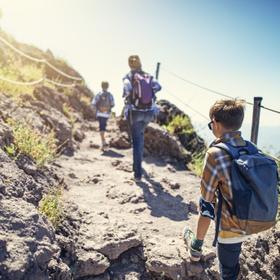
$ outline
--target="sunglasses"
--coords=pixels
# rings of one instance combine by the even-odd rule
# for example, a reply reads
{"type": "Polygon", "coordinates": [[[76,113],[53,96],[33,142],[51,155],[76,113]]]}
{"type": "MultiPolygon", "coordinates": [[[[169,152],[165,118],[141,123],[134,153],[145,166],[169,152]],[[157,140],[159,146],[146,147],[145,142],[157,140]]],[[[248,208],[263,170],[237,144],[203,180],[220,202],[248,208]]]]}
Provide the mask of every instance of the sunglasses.
{"type": "Polygon", "coordinates": [[[213,121],[211,121],[208,123],[208,127],[211,131],[212,129],[212,127],[213,121]]]}

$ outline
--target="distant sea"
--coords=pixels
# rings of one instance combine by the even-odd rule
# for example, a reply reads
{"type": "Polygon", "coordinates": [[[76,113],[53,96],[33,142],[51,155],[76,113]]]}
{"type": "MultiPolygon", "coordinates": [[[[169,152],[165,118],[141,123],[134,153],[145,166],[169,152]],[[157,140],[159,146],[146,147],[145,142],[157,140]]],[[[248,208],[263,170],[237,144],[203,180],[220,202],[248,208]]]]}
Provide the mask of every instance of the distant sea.
{"type": "MultiPolygon", "coordinates": [[[[257,144],[260,149],[269,153],[274,156],[280,157],[280,126],[260,126],[259,129],[258,140],[257,144]]],[[[214,138],[214,137],[210,130],[209,130],[205,124],[197,123],[194,122],[193,124],[198,133],[206,142],[208,145],[214,138]]],[[[241,129],[242,134],[244,138],[250,140],[251,130],[251,126],[248,124],[244,124],[241,129]]]]}

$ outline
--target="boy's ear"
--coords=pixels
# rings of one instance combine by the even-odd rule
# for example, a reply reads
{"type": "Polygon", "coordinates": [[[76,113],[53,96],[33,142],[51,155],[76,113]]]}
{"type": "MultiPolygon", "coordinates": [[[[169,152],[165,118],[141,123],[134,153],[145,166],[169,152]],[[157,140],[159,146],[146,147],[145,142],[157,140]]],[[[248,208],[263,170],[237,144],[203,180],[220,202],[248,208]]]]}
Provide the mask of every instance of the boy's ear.
{"type": "Polygon", "coordinates": [[[216,128],[216,131],[218,129],[219,130],[223,128],[223,127],[221,123],[222,122],[216,121],[214,118],[213,120],[213,124],[216,128]]]}

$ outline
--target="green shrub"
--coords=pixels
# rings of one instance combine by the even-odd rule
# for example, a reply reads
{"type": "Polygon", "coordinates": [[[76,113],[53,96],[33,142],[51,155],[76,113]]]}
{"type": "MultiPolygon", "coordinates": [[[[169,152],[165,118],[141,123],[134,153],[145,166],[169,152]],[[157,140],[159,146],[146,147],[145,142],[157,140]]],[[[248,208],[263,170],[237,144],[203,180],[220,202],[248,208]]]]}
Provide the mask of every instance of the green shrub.
{"type": "Polygon", "coordinates": [[[189,167],[196,175],[201,177],[204,165],[205,151],[202,152],[197,154],[194,154],[191,163],[190,162],[189,167]]]}
{"type": "Polygon", "coordinates": [[[56,140],[53,131],[45,136],[44,136],[37,132],[26,124],[21,123],[16,121],[10,118],[7,122],[12,129],[14,138],[14,142],[13,146],[6,147],[6,151],[10,154],[24,154],[29,156],[36,162],[39,167],[43,165],[54,158],[57,150],[56,144],[56,140]]]}
{"type": "Polygon", "coordinates": [[[177,115],[166,125],[166,128],[169,133],[177,135],[179,134],[183,134],[187,133],[188,134],[193,132],[193,127],[190,120],[187,116],[177,115]]]}
{"type": "Polygon", "coordinates": [[[39,212],[46,216],[55,228],[57,228],[61,222],[63,218],[63,208],[61,199],[62,193],[60,189],[58,189],[44,196],[43,197],[39,204],[39,212]]]}

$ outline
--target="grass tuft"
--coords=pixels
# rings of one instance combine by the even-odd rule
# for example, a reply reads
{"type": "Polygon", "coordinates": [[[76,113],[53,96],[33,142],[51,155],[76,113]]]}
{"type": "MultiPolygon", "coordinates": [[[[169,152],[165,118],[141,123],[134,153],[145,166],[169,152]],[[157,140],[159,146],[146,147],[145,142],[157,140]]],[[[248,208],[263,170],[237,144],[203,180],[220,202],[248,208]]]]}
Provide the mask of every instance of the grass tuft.
{"type": "Polygon", "coordinates": [[[61,199],[62,193],[61,189],[58,189],[48,194],[43,196],[42,200],[39,203],[39,212],[47,217],[54,227],[55,229],[59,226],[63,219],[63,208],[61,199]]]}
{"type": "Polygon", "coordinates": [[[5,147],[6,152],[13,157],[19,154],[24,154],[31,157],[35,161],[38,166],[42,166],[46,163],[50,161],[55,157],[57,149],[55,136],[53,131],[45,136],[36,131],[26,124],[16,121],[12,119],[7,120],[8,125],[12,128],[14,139],[14,144],[5,147]]]}

